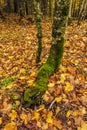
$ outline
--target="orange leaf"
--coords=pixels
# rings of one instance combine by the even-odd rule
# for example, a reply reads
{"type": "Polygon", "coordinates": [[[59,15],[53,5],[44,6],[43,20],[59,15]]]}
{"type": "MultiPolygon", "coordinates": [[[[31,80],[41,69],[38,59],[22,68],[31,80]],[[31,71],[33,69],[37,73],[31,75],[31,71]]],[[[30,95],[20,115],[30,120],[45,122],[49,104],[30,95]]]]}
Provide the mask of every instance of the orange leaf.
{"type": "Polygon", "coordinates": [[[61,121],[60,120],[56,121],[58,120],[54,120],[53,124],[55,124],[53,125],[59,129],[62,129],[61,121]]]}
{"type": "Polygon", "coordinates": [[[5,126],[4,130],[17,130],[17,125],[16,127],[15,123],[9,123],[5,126]]]}

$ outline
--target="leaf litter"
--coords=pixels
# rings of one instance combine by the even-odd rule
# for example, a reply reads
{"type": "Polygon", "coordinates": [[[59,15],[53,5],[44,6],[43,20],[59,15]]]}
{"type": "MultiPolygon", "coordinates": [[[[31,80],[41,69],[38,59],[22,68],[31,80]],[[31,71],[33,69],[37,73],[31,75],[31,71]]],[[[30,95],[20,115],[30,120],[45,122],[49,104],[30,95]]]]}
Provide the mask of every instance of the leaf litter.
{"type": "MultiPolygon", "coordinates": [[[[48,20],[43,20],[42,24],[43,26],[43,49],[41,57],[41,61],[37,67],[35,60],[36,53],[37,47],[36,28],[35,24],[19,24],[13,20],[13,21],[8,20],[5,24],[0,21],[0,31],[1,29],[0,36],[0,130],[71,130],[75,129],[80,130],[87,130],[87,84],[86,80],[87,70],[86,46],[87,42],[87,21],[84,21],[80,26],[76,26],[75,22],[73,26],[68,26],[66,32],[66,38],[64,54],[63,61],[59,71],[57,71],[54,75],[49,78],[49,82],[47,91],[43,96],[43,101],[40,106],[34,106],[34,109],[30,108],[24,109],[21,104],[20,100],[23,95],[23,92],[29,87],[33,87],[35,78],[38,70],[41,66],[46,60],[48,56],[50,45],[51,47],[51,39],[52,41],[51,33],[52,23],[48,20]]],[[[13,16],[8,16],[11,17],[13,16]]]]}

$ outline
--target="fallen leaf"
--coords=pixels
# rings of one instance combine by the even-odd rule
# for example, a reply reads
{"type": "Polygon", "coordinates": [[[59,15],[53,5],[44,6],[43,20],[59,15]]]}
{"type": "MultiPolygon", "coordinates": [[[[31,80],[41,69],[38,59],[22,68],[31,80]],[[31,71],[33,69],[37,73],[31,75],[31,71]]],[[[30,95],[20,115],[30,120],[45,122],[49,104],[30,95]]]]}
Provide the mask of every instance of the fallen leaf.
{"type": "Polygon", "coordinates": [[[40,108],[35,111],[39,112],[41,111],[46,107],[44,105],[40,105],[39,107],[40,108]]]}
{"type": "Polygon", "coordinates": [[[29,86],[33,86],[34,84],[34,80],[28,80],[27,83],[29,86]]]}
{"type": "Polygon", "coordinates": [[[37,125],[40,129],[42,126],[41,127],[41,122],[40,123],[38,120],[37,125]]]}
{"type": "Polygon", "coordinates": [[[51,117],[47,117],[46,122],[52,124],[53,124],[53,118],[51,117]]]}
{"type": "Polygon", "coordinates": [[[75,75],[76,71],[76,69],[72,67],[69,67],[68,70],[72,75],[75,75]]]}
{"type": "Polygon", "coordinates": [[[33,116],[32,120],[34,120],[38,121],[40,117],[40,113],[36,111],[35,110],[33,116]]]}
{"type": "Polygon", "coordinates": [[[56,102],[61,102],[62,98],[60,95],[59,97],[57,97],[55,98],[56,102]]]}
{"type": "Polygon", "coordinates": [[[66,92],[73,91],[74,90],[74,86],[72,85],[68,82],[66,82],[66,85],[64,89],[66,92]]]}
{"type": "Polygon", "coordinates": [[[0,126],[2,123],[2,117],[0,117],[0,126]]]}
{"type": "Polygon", "coordinates": [[[30,78],[32,78],[36,76],[36,72],[32,72],[30,76],[30,78]]]}
{"type": "Polygon", "coordinates": [[[9,56],[9,59],[13,59],[15,57],[13,56],[9,56]]]}
{"type": "Polygon", "coordinates": [[[53,122],[54,126],[58,128],[58,129],[62,129],[62,125],[60,120],[54,120],[53,122]]]}
{"type": "Polygon", "coordinates": [[[25,126],[28,122],[27,115],[23,113],[23,114],[20,115],[20,117],[24,122],[25,126]]]}
{"type": "Polygon", "coordinates": [[[48,102],[50,97],[50,94],[47,90],[46,92],[43,96],[43,100],[47,102],[48,102]]]}
{"type": "Polygon", "coordinates": [[[11,110],[13,111],[8,115],[11,119],[12,121],[16,119],[17,115],[17,112],[15,110],[11,110]]]}
{"type": "Polygon", "coordinates": [[[5,130],[17,130],[17,127],[15,123],[10,123],[6,124],[6,125],[4,129],[5,130]]]}
{"type": "Polygon", "coordinates": [[[52,114],[53,116],[52,111],[49,111],[47,115],[47,117],[46,122],[52,124],[53,124],[53,121],[52,114]]]}
{"type": "Polygon", "coordinates": [[[73,116],[77,116],[81,114],[78,112],[80,111],[77,110],[73,111],[72,115],[73,113],[73,116]]]}
{"type": "Polygon", "coordinates": [[[26,73],[26,69],[22,68],[21,70],[20,68],[20,73],[26,74],[24,73],[26,73]]]}
{"type": "Polygon", "coordinates": [[[42,129],[45,130],[49,129],[48,128],[48,123],[44,123],[43,121],[42,125],[42,129]]]}
{"type": "Polygon", "coordinates": [[[68,110],[66,114],[66,117],[69,117],[71,114],[71,110],[68,110]]]}
{"type": "Polygon", "coordinates": [[[3,102],[3,107],[5,108],[1,109],[0,108],[0,112],[4,113],[4,114],[8,112],[12,109],[12,104],[7,104],[7,100],[6,102],[3,102]]]}
{"type": "Polygon", "coordinates": [[[85,121],[81,121],[81,127],[77,127],[79,128],[76,130],[87,130],[87,123],[85,121]]]}
{"type": "Polygon", "coordinates": [[[56,110],[56,114],[57,116],[60,111],[60,107],[57,106],[56,110]]]}
{"type": "Polygon", "coordinates": [[[50,83],[49,82],[48,87],[54,87],[55,83],[50,83]]]}

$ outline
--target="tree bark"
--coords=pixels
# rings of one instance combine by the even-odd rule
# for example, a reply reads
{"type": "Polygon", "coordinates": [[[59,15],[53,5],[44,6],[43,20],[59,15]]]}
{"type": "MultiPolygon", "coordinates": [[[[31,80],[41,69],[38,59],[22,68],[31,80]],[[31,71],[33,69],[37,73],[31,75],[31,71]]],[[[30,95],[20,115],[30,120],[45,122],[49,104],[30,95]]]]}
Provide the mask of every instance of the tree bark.
{"type": "Polygon", "coordinates": [[[39,2],[38,2],[35,0],[34,0],[35,14],[34,12],[36,21],[37,33],[38,43],[38,47],[36,55],[36,63],[39,63],[40,62],[40,58],[42,50],[42,27],[41,20],[42,22],[42,18],[41,14],[42,16],[41,12],[39,2]]]}
{"type": "Polygon", "coordinates": [[[78,26],[83,19],[84,17],[85,14],[86,16],[87,8],[87,0],[83,0],[80,8],[78,19],[78,26]]]}
{"type": "Polygon", "coordinates": [[[51,49],[50,47],[50,52],[48,58],[46,62],[40,69],[38,72],[35,82],[35,86],[32,89],[30,88],[25,91],[23,99],[23,104],[27,107],[33,104],[37,104],[41,101],[42,97],[42,96],[45,92],[47,90],[48,78],[53,74],[59,69],[59,65],[61,64],[63,54],[64,42],[64,38],[66,26],[68,16],[69,8],[69,4],[70,6],[69,1],[71,0],[55,0],[55,5],[54,18],[52,34],[53,39],[51,49]]]}
{"type": "Polygon", "coordinates": [[[68,25],[72,24],[72,0],[70,0],[70,5],[69,12],[68,21],[68,25]]]}

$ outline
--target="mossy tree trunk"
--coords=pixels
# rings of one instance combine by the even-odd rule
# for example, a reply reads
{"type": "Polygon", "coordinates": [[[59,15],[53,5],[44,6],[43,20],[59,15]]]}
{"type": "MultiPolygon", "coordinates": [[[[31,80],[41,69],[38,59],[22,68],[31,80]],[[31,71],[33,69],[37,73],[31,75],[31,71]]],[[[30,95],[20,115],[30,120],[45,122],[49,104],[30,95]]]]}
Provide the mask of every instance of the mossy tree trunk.
{"type": "Polygon", "coordinates": [[[34,12],[36,20],[37,33],[38,43],[38,47],[36,55],[36,63],[39,63],[40,62],[40,58],[42,50],[42,26],[41,22],[42,16],[39,3],[37,0],[34,0],[34,2],[35,12],[34,12]]]}
{"type": "Polygon", "coordinates": [[[63,55],[64,39],[65,32],[68,15],[69,9],[69,1],[71,0],[55,0],[55,5],[54,18],[52,34],[53,40],[50,50],[50,52],[48,58],[46,62],[40,69],[38,72],[35,82],[35,86],[31,89],[31,88],[26,90],[24,94],[23,100],[23,104],[26,106],[29,106],[36,103],[39,103],[40,99],[41,101],[42,96],[45,92],[47,89],[48,80],[49,76],[50,76],[56,72],[59,68],[59,66],[62,60],[63,55]]]}

